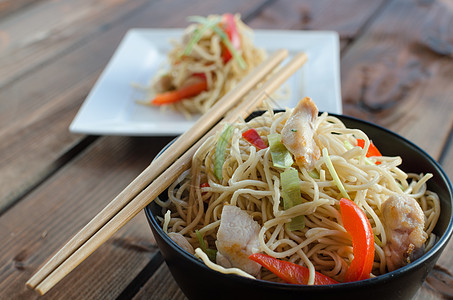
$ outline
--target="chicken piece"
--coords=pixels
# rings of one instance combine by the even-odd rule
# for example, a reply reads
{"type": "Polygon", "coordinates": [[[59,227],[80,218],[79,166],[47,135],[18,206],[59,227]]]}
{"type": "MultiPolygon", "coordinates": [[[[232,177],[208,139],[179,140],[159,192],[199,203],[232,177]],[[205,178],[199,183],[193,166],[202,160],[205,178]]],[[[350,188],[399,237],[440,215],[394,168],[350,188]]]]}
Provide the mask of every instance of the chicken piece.
{"type": "Polygon", "coordinates": [[[172,240],[182,248],[188,252],[192,254],[195,254],[194,248],[193,247],[187,240],[184,236],[179,233],[171,232],[167,234],[172,240]]]}
{"type": "Polygon", "coordinates": [[[173,80],[172,76],[168,74],[166,74],[162,76],[153,84],[153,88],[156,93],[161,93],[169,91],[174,89],[173,80]]]}
{"type": "Polygon", "coordinates": [[[401,267],[420,257],[424,252],[424,244],[427,238],[427,234],[424,230],[425,217],[423,212],[416,200],[406,195],[398,194],[393,194],[381,206],[384,227],[387,237],[387,242],[384,247],[384,251],[387,258],[387,265],[390,272],[401,267]]]}
{"type": "Polygon", "coordinates": [[[318,114],[318,110],[311,98],[306,97],[299,102],[286,122],[281,133],[283,145],[294,155],[297,164],[301,169],[305,168],[309,170],[313,169],[315,162],[320,158],[321,152],[314,139],[314,124],[318,114]]]}
{"type": "Polygon", "coordinates": [[[253,261],[248,258],[251,254],[259,252],[259,242],[258,237],[261,227],[248,213],[235,206],[229,205],[225,205],[222,210],[220,226],[217,235],[216,245],[218,250],[216,260],[217,264],[227,268],[234,267],[238,268],[254,276],[260,272],[261,265],[253,261]]]}

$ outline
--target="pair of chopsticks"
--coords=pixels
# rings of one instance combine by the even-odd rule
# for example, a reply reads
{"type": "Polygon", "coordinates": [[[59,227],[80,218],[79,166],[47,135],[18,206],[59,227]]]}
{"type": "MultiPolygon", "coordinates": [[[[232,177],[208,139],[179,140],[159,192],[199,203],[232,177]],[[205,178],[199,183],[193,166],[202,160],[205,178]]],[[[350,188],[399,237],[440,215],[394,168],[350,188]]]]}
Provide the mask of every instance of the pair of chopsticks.
{"type": "Polygon", "coordinates": [[[274,91],[305,63],[307,56],[303,53],[296,54],[291,61],[273,75],[244,101],[238,104],[245,96],[251,90],[277,67],[288,55],[288,50],[278,50],[271,57],[261,64],[220,100],[187,131],[183,134],[165,151],[158,157],[114,199],[38,270],[25,284],[43,295],[75,268],[94,251],[149,204],[154,199],[176,180],[181,173],[190,168],[193,155],[206,139],[222,128],[224,122],[232,123],[240,117],[245,118],[270,94],[274,91]]]}

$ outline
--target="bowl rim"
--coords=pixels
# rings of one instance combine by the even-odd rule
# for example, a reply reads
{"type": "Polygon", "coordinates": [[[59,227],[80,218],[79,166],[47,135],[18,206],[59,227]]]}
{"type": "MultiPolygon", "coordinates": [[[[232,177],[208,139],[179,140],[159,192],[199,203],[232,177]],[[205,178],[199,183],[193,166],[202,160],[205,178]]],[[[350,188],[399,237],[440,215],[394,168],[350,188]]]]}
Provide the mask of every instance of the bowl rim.
{"type": "MultiPolygon", "coordinates": [[[[402,274],[418,268],[438,252],[442,248],[446,246],[453,233],[453,189],[451,181],[437,161],[431,157],[428,153],[415,144],[404,137],[380,125],[365,120],[350,116],[332,113],[327,113],[331,116],[337,117],[341,120],[346,119],[373,127],[388,134],[392,135],[417,151],[431,163],[441,176],[447,188],[447,194],[449,195],[451,207],[450,219],[444,233],[430,250],[413,262],[398,269],[372,278],[354,282],[346,282],[328,285],[300,285],[278,282],[273,282],[260,279],[253,279],[234,274],[226,274],[213,270],[207,266],[202,261],[186,251],[177,244],[171,240],[158,223],[151,209],[152,201],[145,208],[145,214],[149,222],[162,239],[185,258],[208,271],[221,276],[226,276],[233,280],[246,280],[253,285],[260,285],[264,284],[270,287],[275,287],[292,290],[303,290],[308,289],[313,290],[329,288],[341,289],[354,287],[369,283],[374,285],[381,284],[400,276],[402,274]]],[[[257,111],[248,116],[258,116],[266,111],[257,111]]],[[[155,157],[159,156],[172,142],[169,142],[155,157]]],[[[275,109],[274,113],[282,112],[286,110],[275,109]]]]}

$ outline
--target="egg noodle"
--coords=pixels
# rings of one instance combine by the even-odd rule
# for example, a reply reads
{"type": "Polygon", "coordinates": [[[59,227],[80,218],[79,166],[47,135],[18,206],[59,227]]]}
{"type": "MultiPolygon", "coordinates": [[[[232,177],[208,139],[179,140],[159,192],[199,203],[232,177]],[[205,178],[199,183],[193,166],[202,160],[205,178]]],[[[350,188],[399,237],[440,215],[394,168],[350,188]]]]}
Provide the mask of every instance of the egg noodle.
{"type": "MultiPolygon", "coordinates": [[[[227,204],[239,207],[253,217],[261,226],[259,236],[260,250],[273,257],[306,266],[310,271],[309,285],[314,283],[315,270],[341,282],[353,257],[353,250],[350,236],[343,227],[338,201],[343,197],[326,163],[330,160],[349,197],[365,212],[371,224],[375,238],[375,257],[371,276],[376,276],[387,272],[386,256],[383,249],[388,241],[382,222],[381,205],[392,193],[407,194],[418,202],[425,215],[425,231],[428,236],[425,246],[426,251],[434,244],[436,237],[432,232],[440,213],[440,204],[437,194],[427,190],[426,181],[433,176],[429,174],[407,174],[397,167],[402,163],[401,157],[365,157],[366,151],[356,145],[356,139],[363,139],[369,144],[369,137],[362,130],[346,128],[339,118],[324,113],[316,119],[314,140],[320,149],[326,149],[315,165],[316,176],[311,172],[293,165],[298,172],[303,203],[286,210],[281,203],[281,186],[280,175],[284,170],[273,165],[269,147],[259,150],[241,137],[242,133],[251,128],[255,128],[266,144],[269,133],[280,133],[291,113],[291,109],[276,114],[270,110],[248,122],[233,123],[234,131],[227,147],[227,154],[222,170],[223,180],[219,180],[214,173],[214,155],[218,135],[210,138],[201,146],[193,158],[192,167],[168,188],[168,200],[156,199],[166,215],[164,225],[166,232],[181,233],[194,249],[201,247],[194,230],[202,234],[209,248],[214,248],[223,206],[227,204]],[[305,215],[305,227],[291,232],[286,225],[294,216],[305,215]]],[[[258,279],[281,282],[279,278],[262,267],[258,279]]]]}
{"type": "Polygon", "coordinates": [[[206,112],[217,101],[236,85],[252,70],[267,58],[265,51],[254,46],[252,30],[242,22],[239,15],[233,16],[236,26],[235,31],[239,36],[240,46],[227,62],[224,57],[226,33],[222,31],[220,24],[223,16],[211,15],[206,18],[194,17],[190,19],[197,22],[187,27],[181,40],[172,40],[173,48],[168,54],[168,69],[154,78],[153,82],[147,89],[147,99],[153,99],[156,94],[170,90],[176,90],[187,85],[194,76],[201,76],[207,80],[207,89],[199,94],[177,102],[163,106],[173,108],[189,117],[194,114],[206,112]]]}

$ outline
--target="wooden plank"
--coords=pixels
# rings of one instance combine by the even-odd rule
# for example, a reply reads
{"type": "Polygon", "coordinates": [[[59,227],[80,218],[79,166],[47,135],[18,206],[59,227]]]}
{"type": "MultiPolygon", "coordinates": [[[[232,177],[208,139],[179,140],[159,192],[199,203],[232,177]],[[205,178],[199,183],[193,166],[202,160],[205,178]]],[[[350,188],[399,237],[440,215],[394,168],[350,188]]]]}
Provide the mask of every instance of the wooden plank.
{"type": "MultiPolygon", "coordinates": [[[[445,1],[431,1],[420,3],[397,0],[390,3],[364,34],[346,52],[342,60],[342,77],[344,113],[377,123],[392,130],[413,141],[438,160],[450,137],[453,124],[453,119],[438,116],[446,116],[445,112],[453,112],[453,103],[450,99],[453,94],[453,87],[450,83],[453,73],[453,61],[442,52],[445,48],[438,45],[448,45],[448,25],[453,22],[452,4],[445,1]],[[438,44],[433,44],[431,40],[437,40],[438,44]]],[[[430,275],[414,299],[439,299],[439,297],[451,297],[451,287],[452,245],[451,241],[440,259],[439,265],[450,266],[450,270],[438,268],[430,275]],[[443,274],[443,280],[450,278],[450,281],[443,282],[437,278],[439,273],[443,274]]],[[[444,159],[444,168],[449,171],[448,159],[444,159]]],[[[453,153],[446,156],[453,158],[453,153]]]]}
{"type": "Polygon", "coordinates": [[[85,40],[85,44],[73,49],[64,55],[57,55],[52,61],[1,89],[0,106],[0,136],[3,140],[0,151],[0,210],[11,205],[22,195],[55,170],[63,163],[57,159],[76,146],[82,137],[68,133],[68,127],[78,108],[88,93],[90,89],[125,34],[132,27],[181,27],[187,25],[186,16],[195,14],[233,11],[248,15],[253,8],[261,5],[263,1],[243,1],[211,2],[205,5],[203,1],[195,2],[186,9],[179,9],[169,17],[167,11],[174,11],[174,7],[178,5],[178,1],[162,1],[147,6],[127,18],[119,20],[108,29],[99,32],[95,38],[85,40]]]}
{"type": "MultiPolygon", "coordinates": [[[[35,68],[59,55],[63,54],[71,49],[85,43],[87,39],[96,39],[99,33],[107,30],[121,19],[128,18],[139,10],[146,10],[148,6],[158,1],[151,1],[142,0],[126,1],[104,0],[105,1],[89,0],[78,1],[68,0],[47,1],[39,5],[34,5],[30,9],[24,10],[13,18],[5,18],[0,24],[2,41],[0,49],[0,87],[26,74],[35,68]],[[54,15],[63,15],[65,18],[55,18],[54,15]]],[[[158,27],[168,26],[172,27],[179,26],[186,26],[185,16],[199,13],[204,11],[208,13],[216,13],[235,10],[239,4],[237,11],[245,12],[256,4],[256,0],[242,5],[237,1],[230,2],[223,4],[218,1],[213,1],[200,6],[200,2],[194,2],[193,6],[185,8],[190,10],[186,14],[173,9],[179,3],[171,3],[160,5],[162,14],[158,17],[157,10],[154,19],[143,24],[147,26],[158,27]],[[165,22],[156,22],[153,20],[161,20],[165,16],[165,22]],[[174,10],[165,10],[170,7],[174,10]],[[168,12],[173,12],[170,16],[168,12]]],[[[158,4],[155,9],[159,10],[158,4]]]]}
{"type": "Polygon", "coordinates": [[[453,263],[452,255],[453,244],[453,240],[450,240],[446,247],[445,251],[439,259],[433,271],[429,274],[420,291],[416,295],[413,299],[451,299],[453,296],[453,273],[451,267],[453,263]]]}
{"type": "Polygon", "coordinates": [[[453,93],[453,87],[450,83],[453,73],[453,61],[428,45],[427,38],[444,39],[442,34],[453,21],[451,10],[444,8],[445,4],[441,1],[421,3],[396,0],[392,2],[375,21],[364,35],[356,41],[343,57],[341,73],[344,113],[377,123],[394,131],[413,141],[434,157],[438,159],[446,142],[453,120],[449,118],[438,118],[448,111],[453,111],[453,101],[449,101],[453,93]]]}
{"type": "Polygon", "coordinates": [[[133,300],[151,300],[153,299],[158,300],[163,299],[182,300],[186,300],[188,299],[183,293],[173,278],[169,270],[167,265],[163,263],[160,268],[156,271],[146,284],[140,290],[133,298],[133,300]]]}
{"type": "MultiPolygon", "coordinates": [[[[10,230],[0,232],[0,240],[9,246],[0,253],[0,265],[5,266],[0,275],[0,289],[6,298],[28,298],[34,295],[24,287],[25,282],[44,260],[59,248],[142,170],[154,156],[170,139],[154,138],[134,138],[106,137],[98,140],[78,159],[64,167],[0,217],[0,223],[10,230]],[[24,216],[25,220],[16,217],[24,216]]],[[[120,21],[113,27],[99,34],[96,38],[43,66],[33,73],[2,89],[2,99],[14,96],[19,99],[21,107],[7,127],[2,127],[2,136],[7,137],[2,154],[14,149],[17,155],[11,155],[7,165],[12,164],[9,184],[14,184],[14,178],[19,182],[26,182],[28,177],[43,177],[42,172],[49,169],[56,170],[62,166],[58,159],[46,157],[46,152],[63,153],[67,146],[77,144],[77,138],[67,132],[67,126],[90,86],[127,30],[132,27],[181,26],[185,23],[185,16],[202,12],[201,6],[208,13],[220,11],[238,11],[245,15],[256,6],[260,6],[262,1],[250,1],[245,4],[241,1],[218,2],[222,6],[208,5],[202,6],[204,1],[195,2],[188,10],[180,9],[169,18],[161,12],[172,11],[179,1],[162,1],[138,12],[133,17],[120,21]],[[17,159],[23,151],[30,151],[28,163],[32,159],[37,163],[26,169],[27,160],[17,159]],[[32,95],[34,104],[26,103],[32,95]],[[26,174],[18,172],[20,168],[27,170],[26,174]],[[42,139],[47,140],[36,146],[42,139]]],[[[137,273],[149,263],[153,251],[126,251],[117,245],[116,239],[111,239],[81,265],[44,298],[93,299],[111,299],[120,295],[137,273]],[[114,265],[111,261],[119,261],[120,266],[114,265]]],[[[122,238],[136,238],[140,244],[150,245],[153,241],[150,232],[142,217],[137,219],[118,235],[122,238]]],[[[23,190],[24,186],[18,186],[17,190],[23,190]]],[[[12,187],[5,185],[8,192],[12,187]]]]}
{"type": "Polygon", "coordinates": [[[265,28],[303,30],[333,30],[339,32],[342,48],[358,35],[372,17],[378,14],[380,7],[386,4],[387,0],[371,1],[349,0],[334,1],[326,0],[316,1],[305,0],[301,1],[275,1],[267,7],[254,19],[249,24],[254,28],[265,28]]]}
{"type": "Polygon", "coordinates": [[[17,11],[21,10],[28,6],[37,2],[37,0],[0,0],[0,18],[5,18],[12,15],[17,11]]]}
{"type": "MultiPolygon", "coordinates": [[[[158,24],[167,24],[164,26],[184,26],[182,25],[173,25],[184,22],[183,16],[187,11],[170,17],[163,15],[166,10],[165,5],[177,5],[176,1],[169,4],[160,1],[158,6],[152,5],[150,7],[156,8],[155,12],[152,9],[146,10],[138,14],[138,20],[133,19],[123,20],[118,24],[114,23],[114,27],[99,35],[100,40],[95,42],[90,40],[85,43],[89,46],[83,50],[76,48],[58,58],[57,63],[50,63],[48,66],[41,68],[29,76],[24,76],[23,79],[26,79],[26,83],[32,83],[33,87],[30,91],[22,91],[23,87],[18,83],[14,84],[14,89],[8,89],[7,94],[10,98],[19,95],[21,99],[28,99],[22,97],[31,96],[37,96],[39,105],[32,107],[23,100],[23,105],[17,106],[18,110],[25,107],[25,112],[17,112],[20,117],[18,123],[14,122],[15,118],[7,117],[13,124],[9,125],[18,127],[20,122],[26,120],[29,116],[33,116],[33,112],[37,108],[49,106],[49,107],[61,107],[53,110],[56,111],[65,110],[66,101],[75,100],[72,105],[76,106],[80,104],[87,90],[82,91],[93,82],[108,59],[122,36],[118,33],[124,33],[128,26],[152,26],[145,24],[150,24],[154,22],[145,19],[153,19],[155,13],[158,24]],[[47,79],[45,78],[50,75],[52,79],[58,83],[52,84],[50,79],[46,84],[52,88],[49,92],[44,88],[38,87],[40,80],[47,79]],[[55,99],[61,98],[61,92],[67,90],[68,96],[64,96],[64,100],[60,99],[61,105],[55,99]],[[91,54],[98,59],[100,58],[101,62],[93,58],[88,62],[84,62],[82,58],[88,58],[91,54]],[[75,67],[74,73],[66,71],[61,67],[75,67]],[[72,84],[82,79],[86,81],[77,87],[72,84]],[[59,74],[62,73],[62,78],[55,78],[54,74],[59,74]],[[38,76],[38,79],[31,79],[31,76],[38,76]],[[58,104],[54,105],[50,103],[54,101],[58,104]],[[79,64],[82,64],[79,69],[79,64]],[[105,44],[101,43],[108,42],[105,44]],[[59,71],[56,73],[52,72],[59,71]]],[[[44,218],[38,214],[38,209],[44,202],[52,212],[62,206],[67,208],[72,206],[66,205],[65,207],[61,202],[62,197],[64,198],[68,195],[72,198],[73,191],[66,189],[73,178],[78,178],[78,180],[89,180],[89,178],[79,178],[75,176],[64,176],[66,181],[59,179],[63,172],[70,172],[65,169],[56,174],[52,180],[56,180],[66,187],[62,188],[67,193],[52,193],[53,190],[58,191],[57,185],[52,183],[53,181],[46,183],[43,187],[29,195],[25,200],[14,207],[5,215],[5,218],[1,217],[0,220],[1,224],[8,228],[7,233],[16,236],[22,234],[22,236],[13,240],[9,239],[4,235],[0,240],[7,241],[9,246],[13,244],[11,252],[2,252],[9,249],[3,249],[0,255],[2,261],[2,265],[7,272],[2,272],[10,279],[6,280],[1,280],[2,284],[5,281],[17,288],[13,294],[17,296],[17,291],[22,291],[24,282],[44,259],[46,255],[56,250],[68,237],[57,236],[54,229],[51,233],[51,237],[49,237],[49,233],[45,234],[45,243],[32,236],[31,237],[19,230],[14,231],[13,228],[20,228],[20,225],[31,227],[35,230],[30,233],[39,236],[53,226],[57,227],[60,223],[60,220],[54,220],[46,221],[45,219],[46,224],[39,224],[44,218]],[[41,243],[41,247],[38,251],[42,251],[47,248],[46,253],[33,256],[27,253],[27,249],[40,246],[39,243],[41,243]],[[24,222],[14,221],[18,214],[25,217],[31,221],[24,224],[24,222]],[[36,221],[38,223],[38,228],[34,229],[36,221]],[[12,262],[8,259],[12,257],[16,258],[12,262]],[[30,259],[22,259],[27,256],[30,259]],[[29,243],[25,241],[32,239],[29,243]],[[50,243],[48,237],[52,239],[50,243]],[[23,272],[21,276],[17,274],[23,272]],[[28,204],[30,207],[25,209],[28,204]],[[57,208],[52,207],[57,205],[57,208]]],[[[92,259],[80,266],[81,270],[85,270],[89,273],[84,277],[75,275],[60,285],[61,289],[69,288],[68,293],[59,291],[52,295],[54,298],[63,297],[70,295],[75,297],[77,292],[77,288],[84,291],[87,290],[94,293],[97,291],[100,292],[95,296],[99,298],[118,295],[119,291],[115,290],[116,285],[124,273],[123,270],[119,270],[118,266],[108,270],[106,278],[99,278],[105,274],[102,272],[97,272],[103,274],[93,274],[100,269],[104,270],[105,265],[113,260],[109,260],[99,261],[111,255],[111,249],[114,243],[113,242],[105,245],[95,253],[92,259]],[[106,283],[108,280],[113,280],[113,284],[106,283]],[[114,291],[109,294],[105,289],[114,291]],[[100,281],[99,285],[91,283],[100,281]],[[114,273],[119,271],[120,274],[114,273]]],[[[45,125],[45,120],[49,116],[45,114],[46,109],[43,108],[41,112],[36,114],[34,117],[36,121],[34,124],[41,124],[41,132],[38,130],[38,136],[47,129],[51,127],[49,124],[45,125]]],[[[49,150],[50,148],[45,149],[45,146],[34,148],[32,140],[30,136],[27,141],[22,144],[26,150],[35,150],[39,152],[41,148],[43,153],[38,153],[30,158],[38,160],[44,156],[44,150],[49,150]]],[[[140,270],[144,265],[148,263],[149,259],[145,259],[141,256],[134,253],[130,261],[126,261],[132,264],[136,263],[137,265],[134,270],[140,270]]],[[[70,143],[66,141],[58,144],[57,138],[53,139],[49,133],[48,142],[54,142],[52,149],[56,148],[63,152],[70,143]]],[[[70,199],[73,201],[80,201],[84,202],[84,207],[77,210],[73,213],[86,214],[86,210],[91,209],[88,207],[89,201],[87,197],[80,199],[70,199]]],[[[76,224],[76,220],[71,220],[68,226],[60,229],[69,232],[68,228],[75,231],[83,225],[84,221],[76,224]]],[[[123,235],[128,237],[133,236],[135,231],[140,232],[138,228],[143,225],[137,225],[133,224],[131,228],[123,235]]],[[[96,193],[97,186],[90,188],[84,187],[83,190],[92,198],[97,197],[92,193],[96,193]]],[[[61,131],[60,138],[67,139],[68,135],[65,128],[55,129],[56,134],[61,131]]],[[[110,164],[118,164],[113,157],[110,162],[104,161],[103,166],[110,164]]],[[[46,161],[42,162],[42,166],[48,166],[53,159],[46,158],[46,161]]],[[[195,10],[203,6],[201,2],[198,4],[194,4],[195,13],[200,13],[195,10]]],[[[127,255],[119,254],[117,259],[129,257],[130,253],[127,255]]],[[[145,145],[132,145],[128,142],[130,148],[136,147],[141,148],[145,145]]],[[[100,187],[103,189],[113,187],[103,183],[100,187]]],[[[68,106],[67,110],[75,114],[75,109],[68,106]]],[[[114,146],[123,143],[116,140],[117,141],[111,142],[114,146]]],[[[246,14],[253,11],[250,5],[250,11],[243,7],[246,14]]],[[[97,142],[95,146],[97,147],[98,143],[102,144],[108,139],[102,139],[102,141],[97,142]]],[[[5,136],[13,137],[13,134],[4,132],[5,136]]],[[[119,289],[123,289],[127,283],[120,284],[119,289]]],[[[116,185],[120,185],[119,179],[113,180],[116,185]]],[[[70,168],[81,168],[74,164],[70,168]]],[[[448,68],[442,71],[448,75],[448,68]]],[[[4,291],[11,293],[13,288],[4,291]]],[[[97,167],[91,171],[97,172],[97,167]]],[[[40,127],[33,124],[33,128],[40,127]]],[[[17,149],[20,149],[19,144],[16,145],[17,149]]],[[[89,293],[82,295],[87,297],[89,293]]],[[[135,173],[139,168],[133,170],[135,173]]],[[[80,271],[79,274],[86,274],[80,271]]],[[[20,173],[15,174],[20,177],[20,173]]],[[[434,81],[431,85],[435,86],[434,81]]],[[[60,124],[56,127],[62,127],[60,124]]],[[[27,162],[21,162],[22,165],[27,162]]],[[[103,173],[97,176],[103,176],[103,173]]],[[[71,118],[66,120],[69,122],[71,118]]],[[[28,296],[31,294],[23,294],[28,296]]],[[[90,168],[86,166],[83,168],[90,168]]],[[[127,169],[124,165],[122,167],[127,169]]],[[[104,171],[106,169],[101,167],[104,171]]],[[[278,26],[278,24],[273,25],[278,26]]]]}
{"type": "Polygon", "coordinates": [[[121,1],[103,0],[105,1],[87,0],[78,1],[63,0],[59,1],[47,1],[30,6],[17,12],[13,18],[5,18],[0,21],[3,42],[0,51],[0,87],[28,73],[37,67],[79,45],[88,39],[94,39],[98,33],[103,31],[120,19],[125,17],[147,4],[147,0],[121,1]],[[58,18],[54,16],[65,16],[58,18]]]}
{"type": "Polygon", "coordinates": [[[79,60],[86,60],[87,65],[81,64],[70,55],[63,56],[60,60],[61,52],[82,42],[95,33],[101,31],[103,27],[123,17],[144,3],[144,1],[131,1],[126,4],[116,1],[47,1],[22,10],[13,18],[2,19],[0,27],[8,42],[0,48],[0,64],[5,80],[12,83],[1,89],[0,108],[0,136],[3,142],[0,147],[0,177],[0,212],[8,207],[44,178],[50,174],[65,161],[58,161],[66,153],[80,142],[81,136],[68,134],[67,129],[78,108],[113,51],[108,51],[104,57],[92,57],[85,52],[85,58],[79,56],[79,60]],[[70,18],[56,18],[53,16],[66,15],[71,11],[78,11],[70,18]],[[91,66],[95,68],[85,68],[82,73],[74,72],[77,66],[91,66]],[[44,69],[42,66],[51,59],[55,59],[51,65],[44,69]],[[41,67],[39,71],[29,72],[37,66],[41,67]],[[19,72],[27,74],[18,80],[19,72]],[[55,85],[47,84],[54,81],[55,85]]]}
{"type": "Polygon", "coordinates": [[[82,142],[82,135],[68,134],[68,128],[83,98],[87,94],[93,83],[95,74],[86,79],[76,83],[64,93],[47,103],[18,122],[14,122],[7,130],[0,130],[0,139],[4,142],[0,143],[0,195],[0,212],[6,209],[31,190],[37,184],[56,170],[70,158],[64,156],[82,142]]]}
{"type": "MultiPolygon", "coordinates": [[[[3,245],[9,245],[0,249],[0,288],[2,296],[12,299],[31,297],[34,292],[25,288],[24,284],[38,267],[80,229],[128,184],[139,172],[145,168],[156,154],[172,138],[147,138],[105,137],[98,140],[79,157],[56,174],[6,213],[0,217],[1,230],[0,239],[3,245]]],[[[150,260],[157,249],[145,216],[141,214],[119,232],[63,280],[56,289],[50,291],[43,299],[111,299],[117,296],[150,260]]]]}

